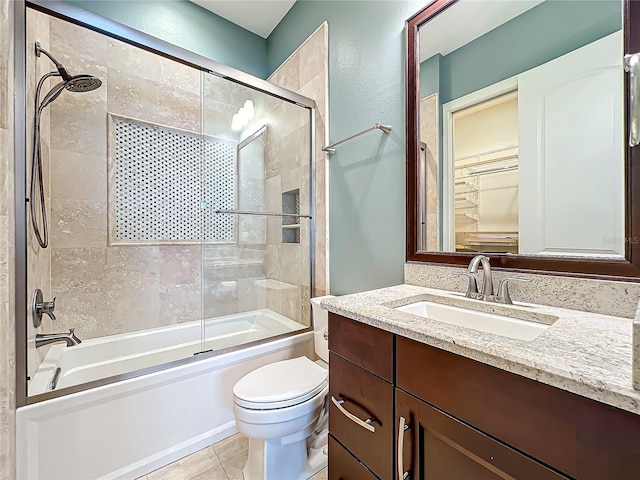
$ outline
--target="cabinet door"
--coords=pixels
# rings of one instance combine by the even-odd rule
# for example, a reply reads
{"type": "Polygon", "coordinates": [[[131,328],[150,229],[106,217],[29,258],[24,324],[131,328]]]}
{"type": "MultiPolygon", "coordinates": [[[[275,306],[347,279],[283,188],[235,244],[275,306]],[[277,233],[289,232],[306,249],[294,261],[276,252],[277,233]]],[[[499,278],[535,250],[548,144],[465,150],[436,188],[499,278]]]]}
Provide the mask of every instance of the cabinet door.
{"type": "Polygon", "coordinates": [[[424,402],[396,388],[396,399],[397,411],[396,427],[398,431],[398,471],[395,478],[402,480],[406,471],[411,479],[460,480],[517,479],[557,480],[566,478],[532,459],[482,433],[424,402]],[[409,426],[400,431],[403,421],[409,426]]]}

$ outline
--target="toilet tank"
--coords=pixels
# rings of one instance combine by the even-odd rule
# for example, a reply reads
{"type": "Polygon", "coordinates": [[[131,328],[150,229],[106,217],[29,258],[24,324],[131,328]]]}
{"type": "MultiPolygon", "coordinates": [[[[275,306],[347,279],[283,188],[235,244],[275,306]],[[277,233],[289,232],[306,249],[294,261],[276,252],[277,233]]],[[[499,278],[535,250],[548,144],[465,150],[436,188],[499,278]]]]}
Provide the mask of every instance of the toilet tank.
{"type": "Polygon", "coordinates": [[[325,333],[328,328],[328,311],[323,309],[320,305],[321,300],[335,297],[331,295],[326,296],[310,298],[312,311],[314,330],[314,341],[315,351],[319,358],[328,363],[329,359],[328,346],[328,339],[325,338],[325,333]]]}

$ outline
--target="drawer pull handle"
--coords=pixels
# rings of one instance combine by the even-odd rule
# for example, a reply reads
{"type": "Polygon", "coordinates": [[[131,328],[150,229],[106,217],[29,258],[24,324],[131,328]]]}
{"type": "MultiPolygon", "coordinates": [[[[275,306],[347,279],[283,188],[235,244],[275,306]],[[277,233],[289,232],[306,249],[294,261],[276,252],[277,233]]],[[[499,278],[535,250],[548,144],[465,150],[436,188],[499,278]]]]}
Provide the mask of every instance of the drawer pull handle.
{"type": "Polygon", "coordinates": [[[406,424],[406,419],[402,415],[399,419],[399,429],[398,433],[397,456],[398,480],[405,480],[410,477],[410,471],[404,471],[403,459],[404,441],[404,433],[410,429],[410,425],[406,424]]]}
{"type": "Polygon", "coordinates": [[[347,399],[336,400],[336,398],[332,395],[331,399],[334,404],[339,410],[342,413],[348,418],[360,426],[370,431],[371,432],[375,432],[375,427],[371,423],[375,421],[375,417],[371,417],[365,420],[361,419],[347,411],[342,405],[347,399]]]}

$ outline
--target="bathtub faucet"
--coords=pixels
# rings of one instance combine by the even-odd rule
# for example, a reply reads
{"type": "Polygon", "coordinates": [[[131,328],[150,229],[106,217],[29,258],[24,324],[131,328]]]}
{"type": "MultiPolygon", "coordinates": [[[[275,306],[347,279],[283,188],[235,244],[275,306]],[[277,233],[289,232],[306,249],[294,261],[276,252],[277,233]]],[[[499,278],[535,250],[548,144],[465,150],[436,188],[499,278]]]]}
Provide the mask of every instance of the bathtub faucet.
{"type": "Polygon", "coordinates": [[[67,346],[74,346],[80,344],[81,340],[75,335],[74,331],[75,329],[71,328],[68,333],[40,334],[36,334],[35,340],[35,344],[36,348],[53,343],[65,341],[67,346]]]}

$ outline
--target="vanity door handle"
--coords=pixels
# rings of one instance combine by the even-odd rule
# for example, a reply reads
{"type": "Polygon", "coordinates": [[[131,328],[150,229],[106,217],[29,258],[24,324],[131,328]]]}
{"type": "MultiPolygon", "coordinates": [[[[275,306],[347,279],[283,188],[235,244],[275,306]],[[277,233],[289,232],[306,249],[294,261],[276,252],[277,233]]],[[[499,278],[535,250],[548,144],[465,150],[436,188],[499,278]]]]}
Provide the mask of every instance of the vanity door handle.
{"type": "Polygon", "coordinates": [[[339,410],[342,413],[348,418],[363,428],[364,428],[371,432],[375,432],[375,428],[371,423],[377,420],[372,415],[369,419],[363,420],[352,414],[345,409],[342,405],[349,399],[344,399],[338,400],[332,395],[331,399],[334,404],[339,410]]]}
{"type": "Polygon", "coordinates": [[[398,438],[397,447],[397,466],[398,480],[405,480],[410,477],[409,471],[405,471],[403,462],[404,440],[404,435],[406,431],[410,429],[410,425],[406,424],[406,419],[400,415],[399,420],[398,438]]]}
{"type": "Polygon", "coordinates": [[[640,52],[633,54],[628,54],[624,56],[624,67],[625,71],[629,72],[629,97],[630,101],[629,136],[629,146],[633,147],[640,144],[640,120],[639,116],[640,98],[640,52]]]}

